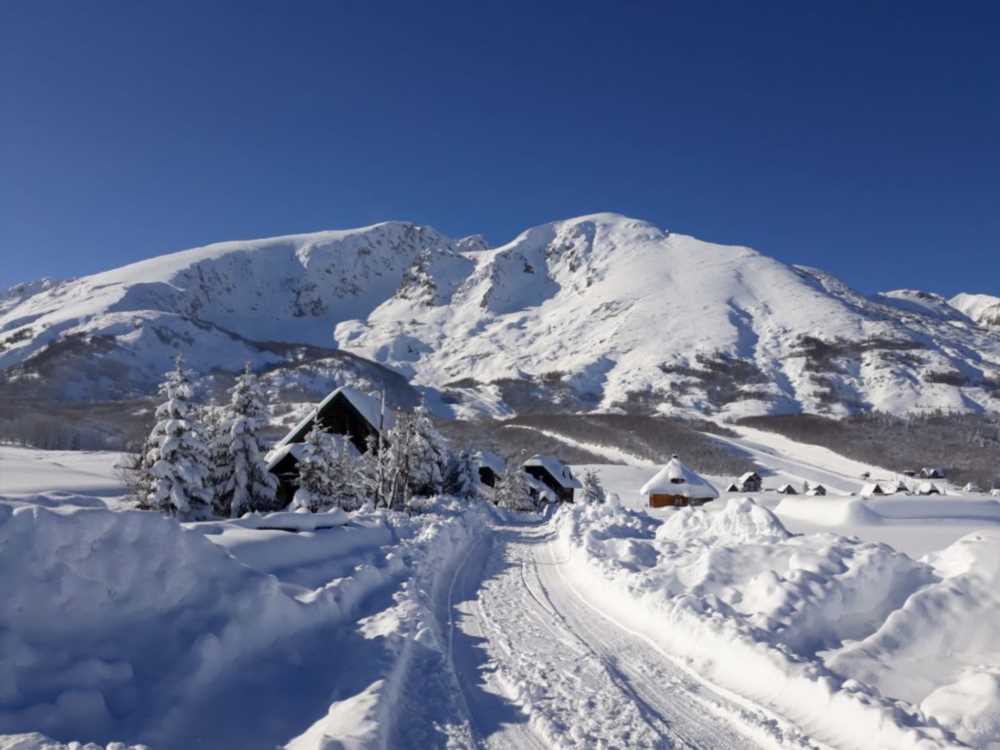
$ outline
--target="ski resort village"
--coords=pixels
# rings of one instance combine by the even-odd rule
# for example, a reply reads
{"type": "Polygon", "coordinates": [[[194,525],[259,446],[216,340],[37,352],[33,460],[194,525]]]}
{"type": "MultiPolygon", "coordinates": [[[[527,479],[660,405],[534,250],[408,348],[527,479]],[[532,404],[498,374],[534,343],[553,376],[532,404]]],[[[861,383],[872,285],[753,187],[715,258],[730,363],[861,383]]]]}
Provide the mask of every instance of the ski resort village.
{"type": "Polygon", "coordinates": [[[0,750],[1000,750],[1000,3],[490,2],[0,0],[0,750]]]}
{"type": "Polygon", "coordinates": [[[964,303],[913,291],[865,297],[821,272],[784,266],[748,249],[708,245],[619,215],[601,214],[534,228],[499,249],[402,224],[197,248],[89,277],[17,287],[2,299],[3,441],[0,451],[0,747],[7,748],[640,748],[1000,748],[1000,334],[964,303]],[[650,303],[643,289],[670,286],[672,300],[690,294],[709,305],[692,319],[650,303]]]}

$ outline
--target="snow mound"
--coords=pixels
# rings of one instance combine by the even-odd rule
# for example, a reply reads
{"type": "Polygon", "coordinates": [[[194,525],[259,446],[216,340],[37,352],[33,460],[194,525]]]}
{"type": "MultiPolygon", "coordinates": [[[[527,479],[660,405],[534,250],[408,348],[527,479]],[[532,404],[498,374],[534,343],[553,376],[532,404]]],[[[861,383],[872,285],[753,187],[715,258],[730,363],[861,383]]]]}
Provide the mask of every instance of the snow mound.
{"type": "Polygon", "coordinates": [[[818,499],[796,497],[783,499],[775,508],[776,514],[812,524],[835,527],[840,526],[864,526],[882,524],[885,519],[872,509],[866,501],[856,497],[842,499],[826,497],[818,499]]]}
{"type": "Polygon", "coordinates": [[[724,543],[760,543],[782,541],[791,536],[776,515],[750,498],[731,498],[720,512],[712,512],[697,508],[683,508],[671,515],[655,534],[658,541],[671,541],[681,544],[695,540],[703,544],[724,543]]]}
{"type": "Polygon", "coordinates": [[[829,663],[837,672],[876,686],[882,693],[916,703],[978,747],[985,741],[1000,742],[995,712],[990,719],[988,706],[995,705],[996,666],[1000,665],[1000,531],[993,529],[970,533],[941,552],[925,558],[941,579],[914,592],[899,609],[893,612],[879,629],[863,640],[846,645],[830,656],[829,663]],[[954,703],[962,692],[977,695],[968,708],[970,718],[955,724],[966,705],[954,703]]]}
{"type": "Polygon", "coordinates": [[[995,747],[1000,740],[1000,667],[976,669],[966,672],[958,681],[938,688],[922,701],[921,708],[927,715],[935,718],[944,725],[954,727],[959,738],[973,747],[995,747]]]}

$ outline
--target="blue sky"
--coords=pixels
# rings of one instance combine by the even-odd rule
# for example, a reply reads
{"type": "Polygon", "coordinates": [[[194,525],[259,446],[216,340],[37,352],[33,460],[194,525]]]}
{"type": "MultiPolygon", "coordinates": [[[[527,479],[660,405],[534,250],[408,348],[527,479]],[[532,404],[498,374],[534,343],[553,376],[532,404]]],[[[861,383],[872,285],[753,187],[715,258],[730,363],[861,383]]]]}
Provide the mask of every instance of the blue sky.
{"type": "Polygon", "coordinates": [[[212,241],[363,225],[386,219],[414,220],[455,235],[481,232],[498,243],[537,223],[598,211],[617,211],[713,241],[750,245],[781,260],[823,267],[865,292],[900,287],[1000,293],[1000,10],[996,3],[656,3],[172,2],[7,0],[0,7],[0,287],[41,276],[73,276],[212,241]]]}

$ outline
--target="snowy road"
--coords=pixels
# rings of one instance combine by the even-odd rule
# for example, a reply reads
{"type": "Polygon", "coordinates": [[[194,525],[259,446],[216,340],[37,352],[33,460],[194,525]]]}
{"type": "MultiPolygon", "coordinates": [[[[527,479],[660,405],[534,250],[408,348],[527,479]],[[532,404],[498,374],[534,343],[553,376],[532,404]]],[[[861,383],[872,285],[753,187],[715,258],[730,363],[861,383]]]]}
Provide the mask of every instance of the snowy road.
{"type": "Polygon", "coordinates": [[[641,636],[623,628],[593,608],[564,576],[549,524],[499,524],[473,550],[457,572],[451,592],[450,652],[477,746],[488,748],[562,747],[567,748],[742,748],[802,745],[802,741],[788,742],[765,717],[736,705],[690,675],[641,636]]]}

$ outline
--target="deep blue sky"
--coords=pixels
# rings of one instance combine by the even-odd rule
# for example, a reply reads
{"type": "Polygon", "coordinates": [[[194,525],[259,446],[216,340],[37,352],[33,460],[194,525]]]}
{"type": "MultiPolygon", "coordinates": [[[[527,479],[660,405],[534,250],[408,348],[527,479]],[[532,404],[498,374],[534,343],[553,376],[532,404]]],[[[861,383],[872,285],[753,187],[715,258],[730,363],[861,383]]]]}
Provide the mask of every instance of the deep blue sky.
{"type": "Polygon", "coordinates": [[[785,261],[821,266],[865,291],[907,286],[941,292],[1000,290],[1000,3],[766,3],[232,2],[148,2],[3,0],[0,17],[0,287],[44,275],[73,276],[212,241],[363,225],[390,218],[425,222],[454,235],[481,232],[498,243],[537,223],[603,210],[618,211],[709,240],[750,245],[785,261]]]}

